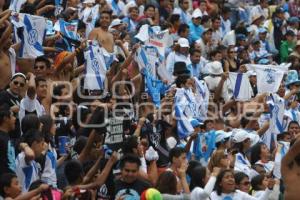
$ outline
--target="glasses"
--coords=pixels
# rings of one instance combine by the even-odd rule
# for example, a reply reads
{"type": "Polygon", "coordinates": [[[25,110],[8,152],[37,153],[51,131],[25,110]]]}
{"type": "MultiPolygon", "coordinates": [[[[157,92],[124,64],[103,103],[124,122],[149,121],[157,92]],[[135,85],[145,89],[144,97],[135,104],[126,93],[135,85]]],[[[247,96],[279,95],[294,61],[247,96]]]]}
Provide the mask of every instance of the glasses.
{"type": "Polygon", "coordinates": [[[17,86],[18,84],[20,87],[24,87],[26,85],[24,83],[16,81],[13,81],[13,84],[17,86]]]}
{"type": "Polygon", "coordinates": [[[235,51],[231,51],[228,53],[238,53],[235,51]]]}
{"type": "Polygon", "coordinates": [[[34,69],[37,70],[37,69],[44,70],[45,68],[45,66],[34,66],[34,69]]]}
{"type": "Polygon", "coordinates": [[[240,183],[245,186],[251,185],[250,184],[250,182],[248,181],[244,181],[246,182],[240,183]]]}

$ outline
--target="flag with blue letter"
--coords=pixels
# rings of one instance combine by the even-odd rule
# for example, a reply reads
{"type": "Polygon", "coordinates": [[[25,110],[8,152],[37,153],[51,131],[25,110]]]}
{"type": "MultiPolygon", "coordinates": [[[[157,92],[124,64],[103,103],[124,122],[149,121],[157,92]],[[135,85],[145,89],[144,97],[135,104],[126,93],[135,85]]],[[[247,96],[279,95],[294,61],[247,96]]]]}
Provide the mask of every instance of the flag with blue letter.
{"type": "Polygon", "coordinates": [[[104,83],[106,75],[107,69],[105,62],[105,61],[102,50],[96,41],[95,41],[88,43],[87,49],[84,53],[86,70],[85,73],[84,85],[84,89],[93,90],[103,90],[104,88],[104,83]]]}
{"type": "Polygon", "coordinates": [[[229,82],[229,86],[231,89],[232,90],[234,99],[241,101],[246,101],[250,99],[253,93],[252,88],[249,81],[248,74],[246,73],[237,73],[231,72],[230,71],[228,80],[229,82]]]}
{"type": "Polygon", "coordinates": [[[43,46],[42,46],[45,34],[46,34],[46,28],[47,26],[46,19],[43,17],[20,13],[19,12],[18,16],[14,16],[12,19],[12,23],[14,24],[16,28],[14,29],[16,38],[16,40],[21,42],[21,45],[19,53],[19,57],[26,58],[36,58],[36,57],[44,55],[43,46]]]}

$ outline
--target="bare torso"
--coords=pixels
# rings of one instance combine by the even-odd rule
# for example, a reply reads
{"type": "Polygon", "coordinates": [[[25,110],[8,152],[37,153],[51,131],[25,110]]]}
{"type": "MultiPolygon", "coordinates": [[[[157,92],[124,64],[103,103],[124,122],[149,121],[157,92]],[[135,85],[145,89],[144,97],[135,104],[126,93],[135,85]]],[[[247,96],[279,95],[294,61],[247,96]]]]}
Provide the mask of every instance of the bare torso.
{"type": "Polygon", "coordinates": [[[9,83],[11,78],[12,73],[11,70],[11,66],[10,59],[8,51],[7,52],[1,51],[0,54],[0,90],[4,89],[9,83]]]}
{"type": "Polygon", "coordinates": [[[104,30],[100,28],[96,28],[90,33],[89,38],[91,40],[97,40],[102,47],[106,49],[109,53],[113,53],[114,49],[114,46],[113,35],[107,31],[104,30]]]}
{"type": "Polygon", "coordinates": [[[290,168],[289,171],[282,171],[282,177],[284,178],[285,188],[285,199],[288,200],[298,200],[299,198],[300,193],[299,189],[300,181],[300,166],[298,166],[294,161],[293,167],[290,168]]]}

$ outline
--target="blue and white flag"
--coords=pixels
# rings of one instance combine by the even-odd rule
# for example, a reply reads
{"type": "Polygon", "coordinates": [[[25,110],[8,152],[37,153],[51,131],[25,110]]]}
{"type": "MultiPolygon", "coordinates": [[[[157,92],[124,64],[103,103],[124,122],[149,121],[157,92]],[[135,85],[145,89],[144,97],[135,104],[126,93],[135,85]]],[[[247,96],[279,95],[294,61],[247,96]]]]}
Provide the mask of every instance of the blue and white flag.
{"type": "Polygon", "coordinates": [[[165,56],[165,51],[168,47],[172,46],[173,42],[172,38],[170,35],[168,30],[163,30],[162,32],[159,28],[155,27],[151,27],[147,24],[146,24],[142,26],[139,31],[138,34],[135,35],[135,38],[145,43],[145,45],[149,46],[153,46],[157,48],[160,54],[160,55],[165,56]]]}
{"type": "Polygon", "coordinates": [[[161,100],[160,96],[166,92],[169,87],[166,85],[160,80],[159,80],[152,76],[152,75],[149,71],[145,70],[145,77],[146,87],[146,91],[151,97],[153,102],[158,109],[160,106],[161,100]]]}
{"type": "Polygon", "coordinates": [[[195,93],[195,97],[198,109],[198,115],[197,119],[201,120],[202,121],[206,120],[207,116],[209,101],[209,99],[210,93],[206,83],[202,80],[197,79],[199,78],[194,77],[196,89],[195,93]]]}
{"type": "Polygon", "coordinates": [[[190,120],[184,113],[181,109],[180,106],[176,105],[175,106],[175,114],[177,125],[177,133],[180,139],[184,139],[185,138],[194,132],[194,128],[192,126],[190,122],[190,120]]]}
{"type": "Polygon", "coordinates": [[[27,0],[11,0],[10,3],[9,10],[14,11],[19,13],[23,4],[25,4],[27,0]]]}
{"type": "Polygon", "coordinates": [[[61,13],[64,9],[65,3],[66,5],[66,0],[55,0],[55,8],[54,15],[57,16],[60,14],[61,14],[61,13]]]}
{"type": "Polygon", "coordinates": [[[102,50],[96,42],[91,43],[87,46],[88,50],[84,52],[86,70],[85,73],[84,85],[84,89],[93,90],[103,90],[104,88],[104,83],[106,75],[107,69],[105,62],[105,61],[102,50]]]}
{"type": "Polygon", "coordinates": [[[79,41],[80,38],[79,37],[77,33],[78,23],[78,21],[74,20],[76,21],[67,22],[62,19],[59,19],[55,24],[54,29],[55,31],[59,31],[63,36],[67,38],[75,41],[79,41]]]}
{"type": "Polygon", "coordinates": [[[19,14],[18,15],[17,23],[13,17],[13,19],[12,23],[15,24],[15,22],[17,27],[15,30],[16,41],[21,41],[21,45],[19,53],[19,57],[26,58],[36,58],[36,57],[44,55],[43,46],[42,46],[45,34],[46,34],[46,19],[43,17],[26,14],[21,13],[19,14]],[[22,27],[20,27],[21,25],[22,23],[22,27]]]}
{"type": "Polygon", "coordinates": [[[248,70],[252,70],[256,72],[257,76],[257,86],[258,92],[259,94],[266,93],[276,93],[278,90],[284,75],[288,70],[288,66],[289,68],[290,64],[286,64],[278,66],[270,65],[257,65],[247,64],[246,66],[248,70]]]}
{"type": "Polygon", "coordinates": [[[152,46],[147,46],[143,45],[145,46],[141,46],[137,51],[135,55],[135,61],[136,61],[138,65],[143,74],[144,69],[145,70],[149,71],[152,76],[157,77],[157,68],[162,65],[163,60],[163,56],[161,55],[156,47],[152,46]]]}
{"type": "Polygon", "coordinates": [[[232,89],[233,93],[233,97],[237,100],[242,101],[246,101],[250,99],[253,93],[252,88],[249,81],[248,74],[246,73],[237,73],[231,72],[230,71],[228,80],[229,82],[229,87],[232,89]]]}

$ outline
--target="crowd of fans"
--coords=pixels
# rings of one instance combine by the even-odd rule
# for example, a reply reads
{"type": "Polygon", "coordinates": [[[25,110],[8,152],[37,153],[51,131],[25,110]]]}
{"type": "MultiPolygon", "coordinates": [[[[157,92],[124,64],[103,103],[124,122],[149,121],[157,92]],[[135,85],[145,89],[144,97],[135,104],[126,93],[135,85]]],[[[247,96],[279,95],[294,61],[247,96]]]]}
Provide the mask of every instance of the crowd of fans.
{"type": "Polygon", "coordinates": [[[51,200],[68,199],[95,200],[106,199],[127,200],[131,199],[160,200],[207,200],[299,200],[300,148],[300,30],[300,0],[292,0],[0,0],[0,199],[30,200],[35,199],[51,200]]]}

